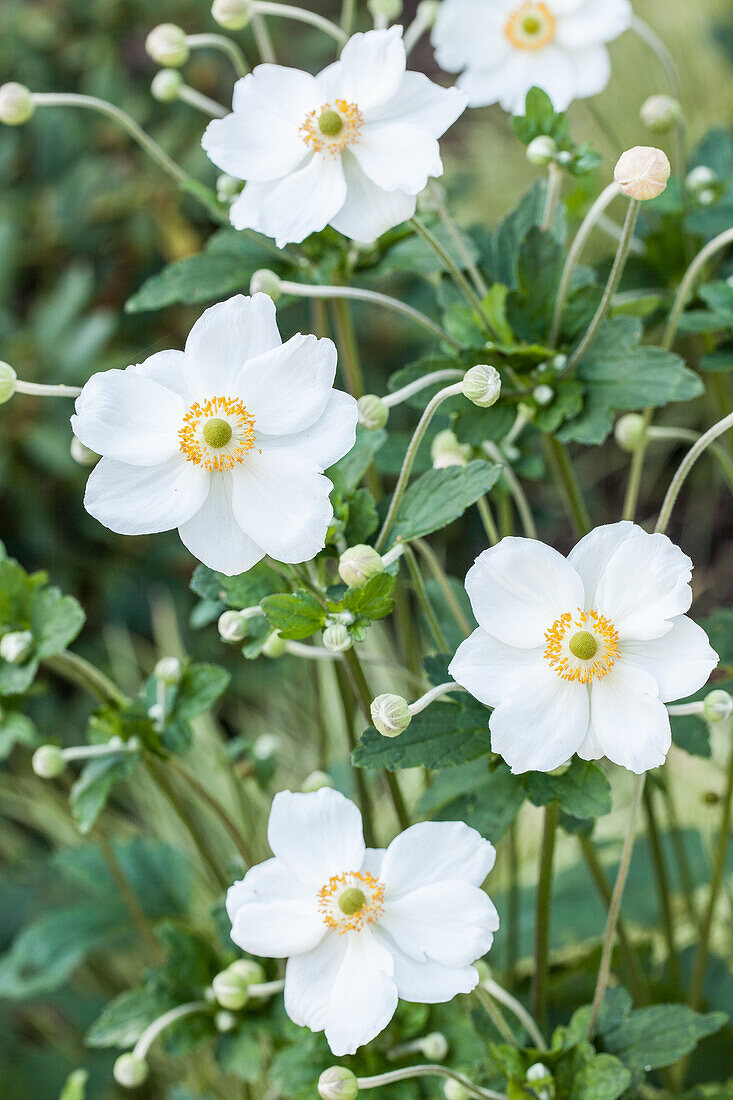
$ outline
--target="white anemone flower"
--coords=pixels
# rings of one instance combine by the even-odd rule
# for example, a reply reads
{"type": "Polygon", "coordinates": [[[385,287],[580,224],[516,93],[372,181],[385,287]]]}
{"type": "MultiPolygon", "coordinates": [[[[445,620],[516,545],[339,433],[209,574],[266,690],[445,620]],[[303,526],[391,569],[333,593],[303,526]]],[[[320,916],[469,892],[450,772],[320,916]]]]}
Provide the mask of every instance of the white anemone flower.
{"type": "Polygon", "coordinates": [[[562,111],[575,99],[596,95],[607,86],[611,70],[607,44],[631,26],[632,10],[629,0],[443,0],[432,34],[437,61],[445,71],[462,73],[456,84],[468,95],[470,106],[475,107],[497,103],[514,114],[524,114],[526,95],[532,86],[538,86],[548,94],[556,110],[562,111]]]}
{"type": "Polygon", "coordinates": [[[466,587],[479,627],[459,648],[449,668],[453,678],[481,702],[494,708],[490,721],[492,749],[505,759],[515,773],[553,770],[577,754],[584,759],[606,758],[638,774],[664,763],[672,739],[666,703],[690,695],[704,685],[718,660],[704,631],[685,615],[692,601],[690,559],[663,534],[649,534],[633,523],[621,522],[596,528],[579,542],[567,558],[538,541],[508,537],[480,555],[466,577],[466,587]]]}
{"type": "Polygon", "coordinates": [[[283,344],[277,327],[274,303],[265,293],[250,297],[239,295],[206,310],[192,328],[183,351],[162,351],[125,370],[110,370],[92,375],[78,398],[72,424],[75,437],[102,457],[88,479],[84,506],[100,523],[119,534],[138,535],[177,529],[184,544],[202,563],[229,576],[243,573],[266,555],[287,564],[310,560],[322,549],[333,514],[329,494],[333,487],[323,471],[347,453],[354,444],[358,409],[351,395],[332,389],[338,357],[332,341],[299,334],[283,344]]]}
{"type": "Polygon", "coordinates": [[[401,26],[354,35],[344,47],[340,59],[315,77],[301,70],[264,63],[235,84],[232,114],[209,123],[201,144],[212,162],[231,176],[248,181],[243,193],[230,207],[231,223],[238,229],[249,228],[275,238],[278,246],[299,241],[329,225],[357,242],[369,242],[414,215],[417,195],[424,189],[429,178],[441,176],[443,169],[437,140],[466,108],[466,97],[458,90],[441,88],[421,73],[407,72],[401,26]]]}
{"type": "Polygon", "coordinates": [[[280,792],[273,801],[267,836],[275,857],[253,868],[228,891],[226,904],[235,944],[254,955],[288,959],[284,991],[285,1009],[294,1023],[324,1033],[334,1055],[352,1054],[388,1026],[400,996],[412,1002],[439,1003],[475,989],[480,976],[472,964],[489,950],[499,923],[495,907],[480,887],[494,863],[495,849],[473,829],[460,822],[422,822],[407,829],[384,850],[365,848],[360,813],[354,804],[333,789],[324,788],[315,793],[280,792]]]}

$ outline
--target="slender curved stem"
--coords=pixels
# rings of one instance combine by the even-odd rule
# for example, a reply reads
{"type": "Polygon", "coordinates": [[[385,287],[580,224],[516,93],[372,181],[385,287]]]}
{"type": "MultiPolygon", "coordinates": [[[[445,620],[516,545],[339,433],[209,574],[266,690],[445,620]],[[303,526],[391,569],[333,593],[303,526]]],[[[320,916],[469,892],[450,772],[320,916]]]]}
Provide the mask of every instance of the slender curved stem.
{"type": "Polygon", "coordinates": [[[565,446],[553,436],[545,435],[543,439],[544,448],[557,482],[561,488],[569,516],[573,522],[579,535],[584,535],[591,529],[592,523],[575,471],[571,463],[565,446]]]}
{"type": "Polygon", "coordinates": [[[248,843],[223,806],[190,772],[183,768],[174,757],[168,757],[167,764],[215,814],[233,841],[239,853],[249,867],[256,862],[248,843]]]}
{"type": "Polygon", "coordinates": [[[558,166],[552,161],[548,167],[548,176],[545,195],[545,200],[541,224],[541,228],[545,231],[549,231],[554,217],[561,194],[562,182],[562,173],[558,166]]]}
{"type": "Polygon", "coordinates": [[[155,964],[161,962],[161,948],[153,933],[150,922],[136,893],[119,861],[112,845],[103,833],[97,832],[97,841],[104,860],[126,910],[144,945],[151,964],[155,964]]]}
{"type": "Polygon", "coordinates": [[[412,51],[416,46],[428,28],[424,18],[420,16],[420,8],[418,7],[416,16],[406,29],[403,38],[406,56],[409,56],[412,51]]]}
{"type": "Polygon", "coordinates": [[[387,395],[382,398],[383,403],[389,408],[395,407],[427,388],[438,383],[452,381],[463,378],[465,371],[451,368],[434,372],[419,379],[387,395]]]}
{"type": "Polygon", "coordinates": [[[122,708],[128,704],[129,700],[110,678],[85,659],[69,650],[46,659],[44,664],[66,680],[84,688],[101,701],[122,708]]]}
{"type": "Polygon", "coordinates": [[[351,35],[355,14],[355,0],[342,0],[342,8],[340,22],[341,27],[347,37],[351,35]]]}
{"type": "Polygon", "coordinates": [[[332,37],[341,46],[345,45],[348,40],[348,36],[342,28],[319,14],[306,9],[302,9],[292,5],[266,0],[254,0],[253,7],[254,12],[260,15],[267,15],[285,18],[312,25],[332,37]]]}
{"type": "Polygon", "coordinates": [[[509,1009],[525,1029],[539,1050],[543,1051],[547,1050],[547,1044],[537,1024],[524,1005],[499,985],[491,979],[487,979],[481,984],[489,995],[509,1009]]]}
{"type": "Polygon", "coordinates": [[[381,1087],[401,1081],[423,1077],[436,1076],[455,1081],[462,1086],[472,1095],[478,1097],[482,1100],[507,1100],[505,1094],[483,1088],[475,1084],[466,1077],[444,1066],[427,1064],[398,1069],[375,1076],[357,1079],[358,1088],[366,1090],[381,1087]]]}
{"type": "MultiPolygon", "coordinates": [[[[666,427],[650,427],[647,434],[648,441],[659,440],[665,440],[689,442],[696,442],[704,434],[690,429],[666,427]]],[[[714,443],[709,447],[711,455],[715,457],[729,486],[733,491],[733,461],[725,449],[714,443]]]]}
{"type": "Polygon", "coordinates": [[[486,453],[502,466],[502,472],[516,507],[525,536],[536,540],[538,535],[532,512],[520,481],[500,449],[495,443],[488,442],[483,445],[486,453]]]}
{"type": "Polygon", "coordinates": [[[406,545],[404,555],[414,590],[426,619],[437,649],[441,652],[447,652],[450,648],[441,627],[435,611],[429,598],[425,583],[414,553],[410,547],[406,545]]]}
{"type": "Polygon", "coordinates": [[[273,44],[266,21],[262,12],[256,8],[253,11],[251,25],[261,61],[267,63],[276,63],[276,57],[273,44]]]}
{"type": "Polygon", "coordinates": [[[228,876],[222,873],[213,857],[203,832],[198,823],[181,800],[172,786],[164,769],[158,761],[148,756],[146,763],[153,778],[186,828],[203,862],[209,870],[219,889],[224,890],[229,886],[228,876]]]}
{"type": "Polygon", "coordinates": [[[710,444],[733,427],[733,412],[720,421],[701,436],[682,461],[671,482],[661,508],[655,531],[664,533],[667,527],[678,496],[686,479],[694,465],[710,444]]]}
{"type": "Polygon", "coordinates": [[[500,539],[500,536],[487,497],[483,496],[477,500],[476,505],[486,535],[492,545],[496,545],[500,539]]]}
{"type": "Polygon", "coordinates": [[[539,871],[535,900],[534,969],[532,993],[533,1015],[540,1027],[546,1026],[548,1006],[549,955],[552,879],[552,869],[559,812],[557,802],[552,802],[545,808],[539,871]]]}
{"type": "Polygon", "coordinates": [[[225,107],[214,100],[186,84],[184,84],[179,88],[178,95],[178,99],[185,102],[209,117],[222,118],[226,116],[229,112],[225,107]]]}
{"type": "Polygon", "coordinates": [[[203,33],[186,36],[186,44],[191,49],[209,48],[217,50],[227,56],[231,62],[238,77],[244,77],[249,71],[249,67],[239,46],[231,39],[226,36],[213,33],[203,33]]]}
{"type": "Polygon", "coordinates": [[[409,223],[442,262],[473,309],[487,332],[492,333],[491,326],[481,301],[472,286],[457,263],[429,228],[416,217],[412,217],[409,223]]]}
{"type": "Polygon", "coordinates": [[[674,919],[671,904],[672,893],[661,843],[658,823],[652,793],[649,786],[645,786],[643,798],[647,822],[647,832],[656,882],[659,904],[667,947],[669,976],[670,982],[675,991],[679,993],[681,982],[678,955],[675,940],[674,919]]]}
{"type": "Polygon", "coordinates": [[[178,1006],[161,1015],[144,1030],[134,1047],[132,1053],[135,1058],[144,1061],[154,1041],[167,1027],[188,1015],[211,1011],[211,1006],[205,1001],[197,1001],[178,1006]]]}
{"type": "Polygon", "coordinates": [[[411,716],[415,716],[429,707],[433,702],[449,693],[466,691],[462,686],[453,681],[450,681],[434,687],[412,703],[408,708],[411,716]]]}
{"type": "Polygon", "coordinates": [[[80,387],[72,386],[68,386],[64,384],[45,384],[28,382],[16,379],[14,383],[14,388],[15,392],[31,395],[55,397],[70,397],[75,398],[79,396],[82,391],[80,387]]]}
{"type": "Polygon", "coordinates": [[[679,75],[673,55],[658,35],[646,22],[636,15],[633,15],[631,23],[631,28],[651,49],[657,57],[663,67],[668,83],[670,93],[675,99],[680,99],[681,91],[679,75]]]}
{"type": "Polygon", "coordinates": [[[364,394],[364,381],[359,350],[350,309],[347,301],[343,297],[330,302],[333,314],[340,357],[348,390],[354,397],[359,398],[364,394]]]}
{"type": "Polygon", "coordinates": [[[439,587],[459,629],[467,636],[471,633],[472,627],[460,605],[451,586],[450,581],[432,547],[423,539],[414,539],[413,544],[423,557],[439,587]]]}
{"type": "Polygon", "coordinates": [[[474,992],[477,999],[487,1013],[489,1017],[504,1041],[512,1046],[516,1046],[516,1038],[511,1028],[508,1024],[500,1010],[486,990],[480,984],[474,992]]]}
{"type": "Polygon", "coordinates": [[[482,298],[488,293],[488,287],[467,246],[458,226],[449,211],[442,197],[439,186],[431,179],[428,186],[431,200],[452,241],[457,253],[461,258],[472,280],[477,294],[482,298]]]}

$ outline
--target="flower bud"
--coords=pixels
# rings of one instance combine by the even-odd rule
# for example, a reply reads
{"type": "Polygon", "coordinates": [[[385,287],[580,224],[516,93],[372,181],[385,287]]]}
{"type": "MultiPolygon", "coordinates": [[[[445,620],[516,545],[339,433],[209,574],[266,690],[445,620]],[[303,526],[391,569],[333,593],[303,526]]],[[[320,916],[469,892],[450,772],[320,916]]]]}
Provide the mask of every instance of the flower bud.
{"type": "Polygon", "coordinates": [[[308,775],[301,785],[301,791],[304,793],[313,793],[324,788],[333,788],[334,784],[330,776],[323,771],[317,770],[308,775]]]}
{"type": "Polygon", "coordinates": [[[176,68],[163,68],[156,74],[151,83],[151,94],[158,102],[169,103],[176,101],[184,82],[181,74],[176,68]]]}
{"type": "Polygon", "coordinates": [[[552,137],[545,135],[539,135],[530,142],[526,150],[526,157],[530,164],[537,166],[545,166],[553,161],[557,153],[557,145],[552,137]]]}
{"type": "Polygon", "coordinates": [[[466,1087],[459,1082],[449,1078],[443,1083],[443,1093],[446,1100],[468,1100],[472,1095],[466,1087]]]}
{"type": "Polygon", "coordinates": [[[10,664],[19,665],[25,662],[32,652],[34,641],[32,633],[26,630],[6,633],[0,640],[0,657],[10,664]]]}
{"type": "Polygon", "coordinates": [[[113,1075],[116,1082],[124,1088],[135,1088],[143,1084],[147,1078],[149,1072],[147,1064],[143,1059],[138,1058],[132,1053],[124,1053],[118,1057],[114,1064],[113,1075]]]}
{"type": "Polygon", "coordinates": [[[251,17],[251,5],[250,0],[214,0],[211,11],[214,20],[222,27],[231,31],[238,31],[247,26],[251,17]]]}
{"type": "Polygon", "coordinates": [[[70,447],[70,453],[74,462],[83,467],[93,467],[99,460],[101,456],[83,444],[76,436],[72,436],[70,447]]]}
{"type": "Polygon", "coordinates": [[[0,86],[0,123],[11,126],[21,125],[27,122],[33,115],[35,108],[31,91],[25,86],[16,82],[9,82],[0,86]]]}
{"type": "Polygon", "coordinates": [[[237,1011],[243,1008],[249,998],[247,979],[229,967],[215,976],[212,982],[212,988],[218,1004],[223,1008],[228,1010],[237,1011]]]}
{"type": "Polygon", "coordinates": [[[154,670],[154,677],[167,686],[175,686],[180,683],[183,673],[183,664],[178,658],[172,657],[166,657],[159,660],[156,664],[154,670]]]}
{"type": "Polygon", "coordinates": [[[646,428],[645,419],[641,413],[629,413],[619,418],[614,429],[614,437],[619,448],[629,453],[633,453],[639,446],[645,434],[646,428]]]}
{"type": "Polygon", "coordinates": [[[403,9],[403,0],[367,0],[367,9],[374,19],[384,20],[391,22],[397,20],[401,16],[403,9]]]}
{"type": "Polygon", "coordinates": [[[442,1062],[448,1054],[449,1046],[447,1039],[441,1032],[433,1032],[419,1040],[416,1044],[425,1059],[430,1062],[442,1062]]]}
{"type": "Polygon", "coordinates": [[[718,192],[713,188],[707,188],[697,193],[696,197],[699,204],[703,206],[707,206],[712,204],[718,196],[718,192]]]}
{"type": "Polygon", "coordinates": [[[718,689],[709,693],[704,700],[703,711],[705,719],[710,723],[715,724],[723,722],[730,718],[733,713],[733,700],[728,692],[718,689]]]}
{"type": "Polygon", "coordinates": [[[654,133],[663,134],[669,132],[682,118],[682,110],[680,102],[676,98],[663,94],[656,94],[646,99],[640,110],[640,117],[643,124],[654,133]]]}
{"type": "Polygon", "coordinates": [[[262,762],[270,761],[279,753],[282,743],[280,736],[272,733],[266,733],[260,735],[255,741],[252,750],[253,756],[258,760],[262,762]]]}
{"type": "Polygon", "coordinates": [[[614,177],[624,194],[637,201],[647,201],[658,197],[666,188],[671,171],[670,163],[664,151],[654,147],[637,146],[623,153],[616,164],[614,177]]]}
{"type": "Polygon", "coordinates": [[[221,1010],[215,1014],[214,1019],[215,1026],[218,1032],[224,1034],[232,1031],[236,1029],[239,1023],[238,1017],[228,1010],[221,1010]]]}
{"type": "Polygon", "coordinates": [[[186,36],[184,31],[176,25],[171,23],[164,23],[157,26],[148,34],[145,45],[146,51],[151,58],[158,64],[165,67],[179,68],[187,62],[190,54],[189,48],[186,42],[186,36]]]}
{"type": "Polygon", "coordinates": [[[555,400],[555,392],[551,386],[544,384],[536,386],[532,395],[536,403],[541,407],[549,406],[555,400]]]}
{"type": "Polygon", "coordinates": [[[217,179],[216,184],[216,191],[218,200],[223,203],[231,203],[240,193],[242,189],[242,182],[234,177],[222,172],[217,179]]]}
{"type": "Polygon", "coordinates": [[[431,29],[436,22],[440,6],[440,0],[420,0],[416,9],[416,17],[426,29],[431,29]]]}
{"type": "Polygon", "coordinates": [[[378,430],[385,427],[389,418],[389,409],[380,396],[369,394],[359,398],[357,403],[359,424],[368,430],[378,430]]]}
{"type": "Polygon", "coordinates": [[[444,468],[454,466],[466,466],[471,457],[473,449],[470,445],[460,443],[453,431],[447,429],[437,433],[431,444],[431,455],[434,468],[444,468]]]}
{"type": "Polygon", "coordinates": [[[692,169],[687,175],[685,181],[685,185],[688,191],[696,195],[718,184],[719,180],[715,171],[707,166],[701,165],[692,169]]]}
{"type": "Polygon", "coordinates": [[[227,970],[241,977],[246,983],[247,987],[265,982],[265,972],[261,964],[251,959],[238,959],[229,966],[227,970]]]}
{"type": "Polygon", "coordinates": [[[250,294],[265,293],[276,303],[281,295],[281,279],[272,271],[268,269],[259,269],[252,276],[250,282],[250,294]]]}
{"type": "Polygon", "coordinates": [[[350,1070],[345,1067],[333,1066],[324,1071],[319,1077],[317,1089],[321,1100],[356,1100],[359,1091],[356,1075],[350,1070]]]}
{"type": "Polygon", "coordinates": [[[33,772],[39,777],[45,779],[52,779],[61,775],[66,768],[66,762],[61,749],[57,745],[47,744],[39,747],[34,753],[31,761],[33,772]]]}
{"type": "Polygon", "coordinates": [[[501,393],[501,379],[499,373],[493,366],[482,364],[470,368],[464,376],[462,384],[463,393],[471,402],[480,407],[487,408],[495,404],[501,393]]]}
{"type": "Polygon", "coordinates": [[[384,565],[380,554],[372,546],[361,544],[347,549],[340,557],[338,567],[339,575],[345,584],[352,588],[361,588],[374,576],[384,572],[384,565]]]}
{"type": "Polygon", "coordinates": [[[238,611],[234,610],[229,610],[222,613],[218,620],[218,629],[221,640],[228,644],[235,644],[242,641],[246,637],[248,630],[248,619],[238,611]]]}
{"type": "Polygon", "coordinates": [[[554,1080],[548,1067],[541,1063],[535,1063],[527,1069],[525,1081],[529,1084],[531,1084],[533,1093],[538,1097],[538,1100],[553,1100],[555,1093],[555,1089],[554,1080]]]}
{"type": "Polygon", "coordinates": [[[382,694],[373,700],[370,710],[373,725],[381,735],[387,737],[397,737],[406,730],[411,721],[411,717],[407,701],[402,697],[394,694],[382,694]]]}
{"type": "Polygon", "coordinates": [[[563,353],[558,353],[553,358],[551,362],[552,369],[557,373],[561,373],[566,369],[568,361],[568,356],[563,353]]]}
{"type": "Polygon", "coordinates": [[[338,623],[327,626],[323,633],[323,643],[325,648],[331,652],[338,653],[344,652],[352,647],[353,641],[345,625],[338,623]]]}
{"type": "Polygon", "coordinates": [[[0,360],[0,404],[4,404],[11,399],[15,392],[15,385],[17,376],[15,370],[6,362],[0,360]]]}
{"type": "Polygon", "coordinates": [[[284,655],[287,651],[287,641],[281,637],[277,631],[273,631],[268,637],[261,651],[265,657],[272,659],[276,659],[284,655]]]}

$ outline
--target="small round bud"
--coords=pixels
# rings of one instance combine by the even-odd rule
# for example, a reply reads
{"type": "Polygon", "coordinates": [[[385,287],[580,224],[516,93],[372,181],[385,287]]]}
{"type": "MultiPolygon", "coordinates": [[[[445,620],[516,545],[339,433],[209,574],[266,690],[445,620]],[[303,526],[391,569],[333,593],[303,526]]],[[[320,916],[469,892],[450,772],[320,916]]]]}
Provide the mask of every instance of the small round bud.
{"type": "Polygon", "coordinates": [[[154,670],[154,677],[167,686],[175,686],[179,684],[183,675],[183,664],[178,658],[172,657],[166,657],[159,660],[156,664],[154,670]]]}
{"type": "Polygon", "coordinates": [[[384,572],[384,565],[380,554],[372,546],[361,544],[347,549],[340,557],[338,567],[339,576],[350,588],[361,588],[374,576],[384,572]]]}
{"type": "Polygon", "coordinates": [[[31,118],[35,110],[32,94],[26,86],[16,82],[9,82],[0,86],[0,123],[12,126],[22,125],[31,118]]]}
{"type": "Polygon", "coordinates": [[[242,641],[246,637],[248,630],[248,619],[238,611],[234,610],[229,610],[222,613],[218,620],[217,626],[220,637],[222,641],[228,644],[235,644],[242,641]]]}
{"type": "Polygon", "coordinates": [[[356,1100],[359,1091],[356,1075],[350,1070],[345,1067],[333,1066],[324,1071],[319,1077],[317,1089],[321,1100],[356,1100]]]}
{"type": "Polygon", "coordinates": [[[654,133],[663,134],[669,132],[682,118],[682,110],[680,102],[676,98],[663,94],[656,94],[646,99],[640,110],[640,117],[643,124],[654,133]]]}
{"type": "Polygon", "coordinates": [[[323,771],[317,770],[308,775],[301,785],[301,791],[304,793],[313,793],[321,789],[328,788],[333,788],[334,784],[330,776],[323,771]]]}
{"type": "Polygon", "coordinates": [[[184,82],[181,74],[176,68],[163,68],[156,74],[151,83],[151,94],[158,102],[169,103],[176,101],[184,82]]]}
{"type": "Polygon", "coordinates": [[[416,9],[416,17],[426,29],[430,29],[435,25],[440,7],[440,0],[420,0],[416,9]]]}
{"type": "Polygon", "coordinates": [[[614,177],[624,194],[637,201],[647,201],[658,197],[666,188],[671,172],[670,162],[663,151],[654,147],[637,146],[623,153],[616,164],[614,177]]]}
{"type": "Polygon", "coordinates": [[[729,719],[733,713],[733,700],[728,692],[718,689],[709,693],[704,700],[703,711],[705,719],[710,723],[715,724],[723,722],[729,719]]]}
{"type": "Polygon", "coordinates": [[[573,160],[573,154],[568,150],[563,150],[558,152],[555,158],[557,165],[561,167],[569,167],[573,160]]]}
{"type": "Polygon", "coordinates": [[[31,762],[34,773],[39,777],[45,779],[53,779],[62,774],[66,767],[66,762],[61,749],[57,745],[48,744],[39,747],[34,753],[31,762]]]}
{"type": "Polygon", "coordinates": [[[70,447],[70,453],[74,462],[83,467],[93,467],[99,460],[101,456],[83,444],[76,436],[72,436],[70,447]]]}
{"type": "Polygon", "coordinates": [[[287,641],[283,639],[277,631],[273,631],[268,637],[261,651],[265,657],[272,659],[276,659],[283,656],[287,651],[287,641]]]}
{"type": "Polygon", "coordinates": [[[431,455],[434,468],[444,468],[454,466],[466,466],[474,450],[470,445],[460,443],[453,431],[447,429],[437,433],[431,444],[431,455]]]}
{"type": "Polygon", "coordinates": [[[250,959],[238,959],[226,969],[242,978],[248,986],[260,984],[265,981],[265,972],[260,963],[250,959]]]}
{"type": "Polygon", "coordinates": [[[248,984],[245,978],[230,968],[228,968],[215,976],[212,982],[212,988],[219,1006],[228,1010],[237,1011],[244,1007],[248,999],[248,984]]]}
{"type": "Polygon", "coordinates": [[[539,135],[530,142],[526,150],[526,157],[530,164],[537,166],[543,166],[547,165],[553,161],[557,153],[557,146],[555,141],[550,136],[544,135],[539,135]]]}
{"type": "Polygon", "coordinates": [[[6,362],[0,360],[0,404],[4,404],[11,399],[15,392],[15,385],[17,377],[15,370],[6,362]]]}
{"type": "Polygon", "coordinates": [[[276,734],[266,733],[259,736],[255,741],[252,750],[253,756],[258,760],[263,762],[272,760],[280,751],[282,744],[280,736],[276,734]]]}
{"type": "Polygon", "coordinates": [[[499,373],[493,366],[482,364],[470,368],[464,376],[462,384],[463,393],[471,402],[480,407],[487,408],[495,404],[501,393],[501,379],[499,373]]]}
{"type": "Polygon", "coordinates": [[[536,386],[532,395],[536,403],[541,407],[549,406],[555,400],[555,392],[551,386],[544,384],[536,386]]]}
{"type": "Polygon", "coordinates": [[[629,453],[633,453],[637,449],[641,442],[646,430],[645,420],[642,414],[634,413],[628,413],[619,418],[614,429],[614,437],[619,448],[629,453]]]}
{"type": "Polygon", "coordinates": [[[372,721],[378,732],[383,736],[392,738],[398,736],[406,730],[411,721],[411,717],[407,701],[402,697],[394,694],[382,694],[374,699],[370,709],[372,721]]]}
{"type": "Polygon", "coordinates": [[[214,20],[222,27],[231,31],[238,31],[247,26],[251,17],[251,5],[250,0],[214,0],[211,11],[214,20]]]}
{"type": "Polygon", "coordinates": [[[214,1021],[217,1031],[223,1034],[233,1031],[237,1028],[239,1021],[236,1015],[227,1010],[221,1010],[215,1014],[214,1021]]]}
{"type": "Polygon", "coordinates": [[[449,1049],[449,1045],[445,1036],[439,1032],[434,1032],[422,1038],[419,1042],[419,1050],[428,1062],[442,1062],[447,1056],[449,1049]]]}
{"type": "Polygon", "coordinates": [[[403,9],[403,0],[367,0],[367,7],[369,12],[373,18],[392,22],[396,20],[401,16],[403,9]]]}
{"type": "Polygon", "coordinates": [[[566,369],[568,361],[568,356],[562,353],[558,353],[553,358],[551,364],[553,370],[558,373],[562,373],[566,369]]]}
{"type": "Polygon", "coordinates": [[[144,1083],[148,1075],[148,1067],[146,1062],[131,1053],[124,1053],[118,1057],[114,1064],[113,1075],[116,1082],[124,1088],[136,1088],[144,1083]]]}
{"type": "Polygon", "coordinates": [[[359,424],[368,430],[378,430],[385,427],[389,418],[389,408],[379,396],[371,394],[360,397],[357,404],[359,424]]]}
{"type": "Polygon", "coordinates": [[[281,294],[281,279],[272,271],[268,269],[259,269],[252,276],[250,283],[250,293],[253,295],[259,293],[266,293],[273,301],[277,302],[281,294]]]}
{"type": "Polygon", "coordinates": [[[459,1082],[452,1079],[447,1079],[443,1085],[443,1093],[446,1100],[468,1100],[472,1095],[465,1086],[459,1082]]]}
{"type": "Polygon", "coordinates": [[[146,51],[151,58],[158,64],[165,67],[179,68],[187,62],[190,54],[185,33],[180,27],[171,23],[164,23],[157,26],[148,34],[145,45],[146,51]]]}
{"type": "Polygon", "coordinates": [[[328,626],[323,633],[323,643],[325,648],[331,652],[338,653],[344,652],[352,647],[353,641],[346,626],[338,623],[328,626]]]}
{"type": "Polygon", "coordinates": [[[0,640],[0,657],[8,663],[18,665],[23,664],[32,653],[34,641],[32,633],[26,630],[6,633],[0,640]]]}
{"type": "Polygon", "coordinates": [[[715,185],[719,182],[716,172],[708,166],[701,165],[692,169],[687,175],[685,179],[685,186],[689,192],[696,194],[715,185]]]}
{"type": "Polygon", "coordinates": [[[711,205],[715,201],[718,196],[718,194],[716,190],[712,188],[707,188],[697,193],[696,197],[699,204],[703,206],[711,205]]]}
{"type": "Polygon", "coordinates": [[[223,203],[231,203],[241,193],[242,187],[242,182],[234,177],[222,172],[217,179],[216,184],[216,191],[218,200],[223,203]]]}

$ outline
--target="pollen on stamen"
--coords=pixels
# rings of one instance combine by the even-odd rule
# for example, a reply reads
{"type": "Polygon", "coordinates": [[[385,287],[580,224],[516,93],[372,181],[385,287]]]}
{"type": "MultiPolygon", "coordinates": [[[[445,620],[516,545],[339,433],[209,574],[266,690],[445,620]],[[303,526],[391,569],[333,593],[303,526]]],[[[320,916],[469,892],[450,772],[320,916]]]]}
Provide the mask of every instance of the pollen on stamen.
{"type": "MultiPolygon", "coordinates": [[[[254,430],[255,420],[239,398],[215,396],[202,403],[196,402],[189,408],[179,432],[180,449],[186,458],[195,465],[201,466],[209,472],[231,470],[254,448],[256,439],[254,430]],[[211,420],[219,421],[231,429],[230,437],[221,445],[212,445],[206,437],[204,429],[211,420]]],[[[224,438],[224,433],[220,432],[217,438],[224,438]]]]}
{"type": "Polygon", "coordinates": [[[318,906],[320,914],[326,925],[340,935],[350,931],[359,931],[368,925],[375,923],[383,913],[384,886],[368,872],[347,872],[331,877],[318,893],[318,906]],[[352,904],[341,905],[340,900],[345,897],[350,903],[357,893],[361,895],[358,908],[352,904]]]}
{"type": "Polygon", "coordinates": [[[556,29],[555,18],[547,5],[539,0],[528,0],[516,7],[511,13],[505,25],[504,32],[507,39],[517,48],[532,51],[542,49],[554,39],[556,29]]]}
{"type": "Polygon", "coordinates": [[[340,154],[348,146],[358,141],[363,123],[363,117],[357,105],[342,99],[336,99],[333,104],[325,103],[321,108],[312,110],[307,116],[300,128],[300,133],[305,144],[315,152],[329,153],[334,156],[340,154]],[[341,125],[335,126],[335,119],[339,119],[341,125]]]}
{"type": "MultiPolygon", "coordinates": [[[[587,684],[596,679],[601,679],[609,673],[620,653],[619,636],[613,624],[604,616],[592,609],[588,611],[578,608],[576,617],[570,612],[565,612],[554,622],[545,635],[546,646],[543,655],[558,676],[566,681],[587,684]],[[589,658],[584,659],[571,651],[570,642],[579,634],[586,634],[595,641],[596,647],[589,658]]],[[[587,646],[585,651],[590,652],[591,647],[587,646]]]]}

